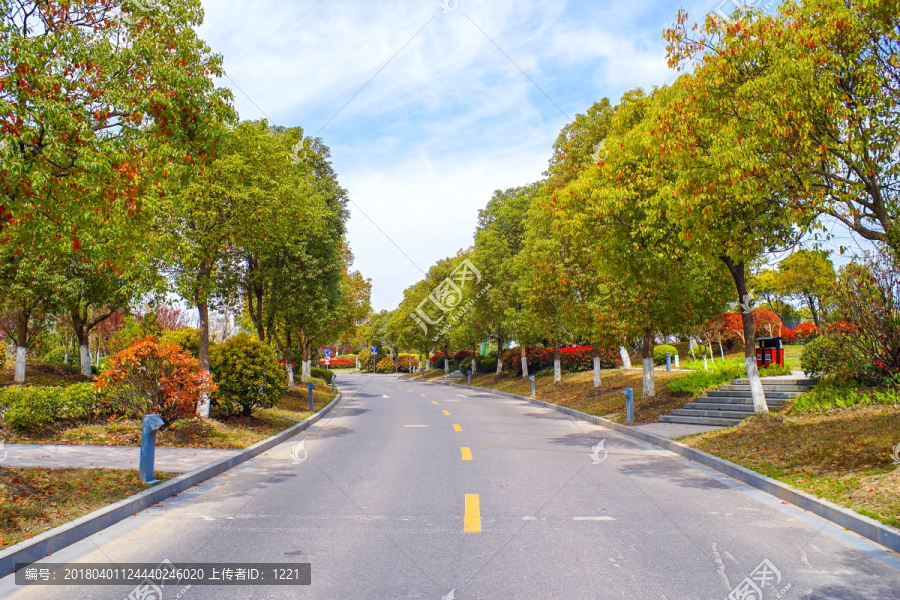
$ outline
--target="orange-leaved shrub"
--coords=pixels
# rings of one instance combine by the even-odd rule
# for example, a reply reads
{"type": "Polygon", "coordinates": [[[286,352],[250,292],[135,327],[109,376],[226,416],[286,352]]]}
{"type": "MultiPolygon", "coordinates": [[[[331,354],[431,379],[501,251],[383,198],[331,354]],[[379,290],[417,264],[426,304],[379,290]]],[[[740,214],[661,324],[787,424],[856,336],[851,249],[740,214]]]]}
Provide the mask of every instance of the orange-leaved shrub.
{"type": "Polygon", "coordinates": [[[179,418],[192,415],[201,397],[213,394],[217,389],[209,373],[202,370],[198,361],[180,347],[170,342],[152,337],[141,340],[110,358],[108,369],[104,371],[96,384],[132,415],[158,414],[168,426],[179,418]]]}

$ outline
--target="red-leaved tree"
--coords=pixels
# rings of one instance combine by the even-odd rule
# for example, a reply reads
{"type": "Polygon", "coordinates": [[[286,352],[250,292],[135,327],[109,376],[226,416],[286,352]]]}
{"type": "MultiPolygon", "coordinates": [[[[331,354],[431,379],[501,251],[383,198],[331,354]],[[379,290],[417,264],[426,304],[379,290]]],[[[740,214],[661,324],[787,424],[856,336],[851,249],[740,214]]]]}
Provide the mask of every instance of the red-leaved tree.
{"type": "Polygon", "coordinates": [[[100,377],[96,385],[125,406],[129,413],[139,416],[147,414],[158,414],[168,426],[176,420],[193,414],[201,397],[208,397],[218,389],[209,373],[201,369],[198,361],[178,346],[169,342],[161,341],[151,337],[139,341],[110,359],[109,367],[100,377]]]}

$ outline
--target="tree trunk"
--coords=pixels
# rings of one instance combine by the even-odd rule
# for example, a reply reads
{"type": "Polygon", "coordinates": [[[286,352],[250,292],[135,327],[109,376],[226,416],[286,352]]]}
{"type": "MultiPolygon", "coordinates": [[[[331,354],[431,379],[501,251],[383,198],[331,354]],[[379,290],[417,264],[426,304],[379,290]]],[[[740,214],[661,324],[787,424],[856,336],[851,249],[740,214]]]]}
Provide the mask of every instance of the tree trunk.
{"type": "MultiPolygon", "coordinates": [[[[723,346],[721,340],[718,340],[718,345],[720,349],[720,357],[723,363],[724,361],[725,363],[724,351],[723,346]]],[[[712,348],[711,351],[712,353],[712,348]]]]}
{"type": "Polygon", "coordinates": [[[28,323],[30,319],[30,314],[21,311],[17,318],[17,323],[16,356],[14,378],[14,383],[25,383],[28,335],[28,323]]]}
{"type": "MultiPolygon", "coordinates": [[[[303,363],[301,375],[301,382],[305,384],[308,383],[311,375],[311,345],[308,343],[303,343],[303,363]]],[[[374,364],[374,357],[373,359],[373,366],[374,364]]]]}
{"type": "Polygon", "coordinates": [[[504,341],[502,336],[498,336],[497,347],[498,345],[498,350],[497,359],[498,357],[496,374],[499,375],[502,373],[503,369],[502,352],[503,354],[503,343],[504,341]]]}
{"type": "Polygon", "coordinates": [[[209,335],[209,307],[207,301],[197,301],[197,305],[199,316],[199,351],[198,351],[200,367],[205,371],[209,372],[209,346],[210,342],[209,335]]]}
{"type": "Polygon", "coordinates": [[[648,329],[645,332],[642,351],[642,362],[643,366],[642,379],[642,398],[648,398],[655,395],[655,379],[653,349],[654,345],[654,336],[652,330],[648,329]]]}
{"type": "Polygon", "coordinates": [[[283,354],[285,361],[285,367],[289,392],[295,391],[295,387],[294,372],[292,362],[292,338],[290,330],[287,330],[285,338],[285,343],[283,349],[283,354]]]}
{"type": "Polygon", "coordinates": [[[561,382],[561,370],[560,347],[559,342],[554,342],[554,384],[561,382]]]}
{"type": "Polygon", "coordinates": [[[816,306],[815,298],[811,296],[807,296],[807,302],[811,312],[813,319],[814,323],[817,328],[821,327],[819,313],[816,306]]]}
{"type": "Polygon", "coordinates": [[[626,348],[624,346],[620,346],[620,355],[622,362],[623,368],[627,369],[631,369],[632,365],[630,355],[626,348]]]}
{"type": "MultiPolygon", "coordinates": [[[[209,372],[209,307],[206,301],[197,301],[199,317],[199,362],[200,366],[203,371],[209,372]]],[[[197,414],[203,418],[208,418],[210,413],[210,400],[207,394],[203,394],[197,406],[197,414]]]]}
{"type": "Polygon", "coordinates": [[[527,379],[529,376],[528,364],[527,359],[526,350],[524,345],[521,345],[520,348],[521,359],[522,371],[522,375],[523,379],[527,379]]]}
{"type": "Polygon", "coordinates": [[[749,296],[746,283],[745,272],[745,266],[743,262],[735,263],[727,256],[723,256],[722,259],[728,267],[733,277],[738,293],[742,319],[745,356],[745,366],[750,386],[754,405],[754,409],[757,414],[769,413],[764,391],[757,367],[755,345],[755,332],[753,316],[748,303],[746,300],[749,296]]]}
{"type": "Polygon", "coordinates": [[[72,327],[79,345],[80,353],[80,366],[81,374],[86,377],[91,377],[91,364],[89,331],[87,325],[87,318],[81,314],[80,310],[71,309],[70,312],[70,317],[72,321],[72,327]]]}
{"type": "Polygon", "coordinates": [[[478,349],[477,345],[473,347],[473,352],[471,360],[471,372],[473,376],[477,374],[477,362],[476,358],[478,349]]]}
{"type": "Polygon", "coordinates": [[[600,356],[600,352],[599,348],[595,345],[592,350],[593,368],[593,386],[595,390],[601,387],[601,379],[600,356]]]}

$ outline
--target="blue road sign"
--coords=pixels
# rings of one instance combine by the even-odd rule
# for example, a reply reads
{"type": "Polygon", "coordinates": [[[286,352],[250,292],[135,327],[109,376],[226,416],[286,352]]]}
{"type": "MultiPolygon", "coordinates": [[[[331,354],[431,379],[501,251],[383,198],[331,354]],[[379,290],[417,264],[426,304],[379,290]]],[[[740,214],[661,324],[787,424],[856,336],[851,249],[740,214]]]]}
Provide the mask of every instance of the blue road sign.
{"type": "Polygon", "coordinates": [[[332,351],[330,349],[326,349],[324,352],[324,354],[326,357],[330,357],[332,355],[332,351]]]}
{"type": "Polygon", "coordinates": [[[372,353],[373,354],[377,354],[378,350],[378,348],[373,346],[371,349],[372,353]]]}

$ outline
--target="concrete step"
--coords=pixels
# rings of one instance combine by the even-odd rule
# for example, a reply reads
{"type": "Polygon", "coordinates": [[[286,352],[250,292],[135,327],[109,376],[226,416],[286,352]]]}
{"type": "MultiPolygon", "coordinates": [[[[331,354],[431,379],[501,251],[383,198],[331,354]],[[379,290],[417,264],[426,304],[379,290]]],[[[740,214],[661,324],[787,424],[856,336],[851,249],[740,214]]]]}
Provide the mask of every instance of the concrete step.
{"type": "Polygon", "coordinates": [[[728,411],[753,414],[754,410],[752,403],[716,403],[695,401],[684,405],[682,409],[728,411]]]}
{"type": "MultiPolygon", "coordinates": [[[[807,387],[812,387],[815,383],[810,379],[776,379],[762,378],[762,382],[764,386],[771,385],[786,385],[807,387]]],[[[731,380],[731,384],[736,385],[749,385],[749,380],[745,378],[740,378],[731,380]]]]}
{"type": "Polygon", "coordinates": [[[659,416],[659,422],[666,423],[675,423],[686,424],[705,425],[725,427],[734,426],[740,424],[743,420],[742,418],[734,419],[713,418],[688,416],[668,415],[659,416]]]}
{"type": "MultiPolygon", "coordinates": [[[[719,390],[712,390],[706,393],[711,397],[728,398],[748,398],[752,396],[749,390],[745,391],[719,390]]],[[[766,390],[765,395],[767,399],[784,400],[790,400],[799,396],[800,392],[776,392],[766,390]]]]}
{"type": "MultiPolygon", "coordinates": [[[[711,407],[726,407],[722,410],[746,411],[748,408],[752,410],[754,405],[749,398],[741,402],[728,402],[724,401],[720,402],[715,399],[710,399],[701,397],[690,403],[701,409],[719,409],[711,407]]],[[[770,409],[775,410],[782,408],[785,403],[774,401],[767,401],[767,405],[770,409]]],[[[693,408],[694,406],[684,406],[693,408]]]]}
{"type": "MultiPolygon", "coordinates": [[[[777,385],[779,386],[764,385],[763,388],[766,393],[790,393],[799,394],[808,392],[811,389],[807,386],[799,386],[777,385]]],[[[751,390],[749,384],[745,385],[726,384],[718,388],[723,391],[736,391],[749,393],[751,390]]]]}
{"type": "Polygon", "coordinates": [[[752,412],[727,410],[701,410],[684,408],[673,410],[670,414],[673,416],[696,417],[712,418],[731,419],[743,420],[753,414],[752,412]]]}

